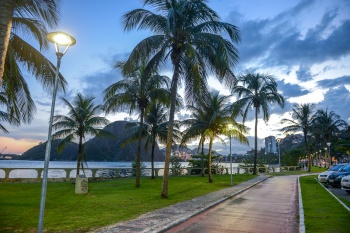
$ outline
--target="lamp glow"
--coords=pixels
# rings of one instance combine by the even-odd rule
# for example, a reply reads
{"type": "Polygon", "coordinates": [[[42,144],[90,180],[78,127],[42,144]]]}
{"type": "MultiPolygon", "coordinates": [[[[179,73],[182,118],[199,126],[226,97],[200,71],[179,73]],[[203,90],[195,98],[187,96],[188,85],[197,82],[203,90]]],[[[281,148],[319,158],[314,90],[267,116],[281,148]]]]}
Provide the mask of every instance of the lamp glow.
{"type": "Polygon", "coordinates": [[[73,37],[68,34],[63,32],[58,31],[56,32],[52,32],[47,35],[47,39],[51,42],[60,46],[70,46],[75,44],[76,42],[76,41],[73,37]]]}

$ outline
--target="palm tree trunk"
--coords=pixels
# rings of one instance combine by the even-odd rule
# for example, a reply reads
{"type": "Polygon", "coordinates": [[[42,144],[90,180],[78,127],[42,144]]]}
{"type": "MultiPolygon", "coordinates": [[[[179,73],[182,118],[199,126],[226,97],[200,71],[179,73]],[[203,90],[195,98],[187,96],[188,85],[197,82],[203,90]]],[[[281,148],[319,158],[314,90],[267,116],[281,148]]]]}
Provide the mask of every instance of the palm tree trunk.
{"type": "Polygon", "coordinates": [[[141,169],[141,141],[143,125],[144,115],[144,108],[141,108],[140,119],[140,123],[138,139],[138,145],[136,159],[136,182],[135,187],[140,187],[141,169]]]}
{"type": "Polygon", "coordinates": [[[177,92],[178,78],[179,80],[180,70],[179,62],[178,61],[175,65],[174,70],[174,74],[172,79],[171,90],[171,100],[169,120],[169,124],[167,137],[166,152],[164,168],[164,172],[162,186],[161,197],[164,198],[168,198],[168,184],[169,168],[171,152],[172,143],[173,129],[174,122],[175,106],[177,92]]]}
{"type": "Polygon", "coordinates": [[[212,150],[213,138],[210,138],[209,148],[208,161],[208,173],[209,183],[213,183],[211,168],[212,166],[212,150]]]}
{"type": "Polygon", "coordinates": [[[201,174],[203,178],[205,174],[204,169],[204,137],[201,144],[202,151],[201,149],[201,151],[202,157],[201,159],[202,161],[201,160],[202,164],[201,174]]]}
{"type": "Polygon", "coordinates": [[[258,155],[257,140],[257,134],[258,118],[258,109],[259,108],[255,107],[255,147],[254,156],[254,160],[253,175],[256,175],[257,173],[257,159],[258,155]]]}
{"type": "Polygon", "coordinates": [[[155,136],[153,139],[152,145],[151,160],[151,173],[152,171],[151,179],[155,179],[155,175],[154,162],[154,153],[156,141],[155,140],[155,136]]]}
{"type": "Polygon", "coordinates": [[[80,173],[80,165],[82,157],[83,149],[82,140],[82,136],[80,136],[79,139],[78,153],[77,164],[77,177],[80,173]]]}
{"type": "Polygon", "coordinates": [[[5,61],[8,47],[9,43],[11,30],[12,26],[12,20],[14,9],[14,0],[1,0],[0,3],[0,87],[2,84],[2,78],[4,73],[5,61]]]}

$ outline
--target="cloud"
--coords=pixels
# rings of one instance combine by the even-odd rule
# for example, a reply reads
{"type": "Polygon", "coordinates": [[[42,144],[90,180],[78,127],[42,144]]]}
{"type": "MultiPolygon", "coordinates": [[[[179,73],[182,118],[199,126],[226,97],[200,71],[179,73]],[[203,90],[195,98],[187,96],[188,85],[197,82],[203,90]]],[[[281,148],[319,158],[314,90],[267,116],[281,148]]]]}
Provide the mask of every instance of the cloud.
{"type": "Polygon", "coordinates": [[[282,13],[271,19],[247,20],[239,20],[238,17],[243,15],[238,12],[232,12],[228,20],[240,28],[242,35],[242,42],[238,46],[240,57],[240,66],[245,67],[251,67],[253,63],[255,67],[274,66],[282,66],[291,67],[295,65],[302,65],[299,72],[301,80],[306,81],[311,79],[307,72],[307,68],[314,64],[318,64],[330,59],[337,60],[343,57],[350,55],[350,46],[349,42],[350,34],[350,19],[339,20],[339,8],[333,8],[324,13],[322,18],[318,24],[314,27],[300,26],[302,22],[297,22],[297,19],[301,18],[302,14],[307,15],[310,8],[319,3],[315,1],[301,1],[298,5],[282,13]]]}
{"type": "Polygon", "coordinates": [[[283,81],[278,82],[278,90],[282,92],[283,97],[286,99],[293,97],[295,97],[308,94],[309,93],[311,93],[307,90],[303,89],[300,85],[296,84],[285,83],[284,79],[283,81]]]}
{"type": "Polygon", "coordinates": [[[337,87],[345,85],[350,85],[350,76],[344,76],[333,79],[327,79],[318,81],[317,84],[319,87],[328,88],[337,87]]]}
{"type": "Polygon", "coordinates": [[[350,116],[349,112],[350,106],[350,92],[343,86],[338,86],[330,89],[325,95],[324,101],[321,102],[317,104],[316,108],[318,109],[322,109],[324,110],[328,108],[329,111],[333,111],[341,117],[341,119],[346,121],[350,124],[350,116]]]}
{"type": "Polygon", "coordinates": [[[312,80],[312,76],[311,74],[310,67],[307,67],[302,65],[298,68],[300,69],[296,71],[296,73],[298,80],[302,81],[303,82],[312,80]]]}

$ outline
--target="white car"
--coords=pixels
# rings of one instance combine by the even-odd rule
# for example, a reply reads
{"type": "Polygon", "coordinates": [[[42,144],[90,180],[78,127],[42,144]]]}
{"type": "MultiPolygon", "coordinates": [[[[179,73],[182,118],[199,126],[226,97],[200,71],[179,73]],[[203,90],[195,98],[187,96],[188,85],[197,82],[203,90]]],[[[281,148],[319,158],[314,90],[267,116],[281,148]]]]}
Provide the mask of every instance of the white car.
{"type": "Polygon", "coordinates": [[[344,177],[341,179],[341,189],[345,190],[347,193],[350,193],[350,175],[348,175],[344,177]]]}
{"type": "Polygon", "coordinates": [[[326,183],[327,181],[327,176],[332,173],[337,171],[343,167],[344,166],[349,164],[338,164],[336,165],[335,165],[331,168],[325,172],[319,174],[318,177],[319,182],[321,182],[326,183]]]}

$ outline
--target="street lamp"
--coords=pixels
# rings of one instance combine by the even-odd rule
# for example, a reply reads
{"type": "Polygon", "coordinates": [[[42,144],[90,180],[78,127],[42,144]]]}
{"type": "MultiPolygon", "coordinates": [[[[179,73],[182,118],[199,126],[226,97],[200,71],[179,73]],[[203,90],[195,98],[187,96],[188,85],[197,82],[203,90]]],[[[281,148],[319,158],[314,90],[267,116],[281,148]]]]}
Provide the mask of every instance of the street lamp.
{"type": "Polygon", "coordinates": [[[232,134],[231,136],[231,131],[233,127],[233,125],[232,124],[228,124],[229,135],[230,145],[230,170],[231,170],[230,174],[231,172],[230,177],[230,185],[233,186],[233,179],[232,175],[233,171],[232,166],[232,160],[231,145],[231,138],[232,134]]]}
{"type": "Polygon", "coordinates": [[[325,156],[325,164],[324,168],[327,168],[327,147],[324,148],[325,156]]]}
{"type": "Polygon", "coordinates": [[[281,139],[277,139],[278,145],[279,159],[279,170],[281,173],[281,165],[280,152],[280,145],[281,139]]]}
{"type": "Polygon", "coordinates": [[[49,124],[48,134],[48,138],[45,153],[45,159],[43,175],[42,188],[40,204],[39,222],[38,231],[40,233],[43,231],[43,224],[45,204],[47,184],[48,172],[49,162],[50,158],[52,127],[56,96],[58,84],[59,72],[60,65],[62,56],[67,52],[68,48],[76,43],[76,40],[71,36],[63,32],[56,31],[58,32],[52,32],[47,35],[47,39],[55,45],[56,54],[57,58],[57,63],[54,84],[54,88],[53,92],[49,124]]]}
{"type": "MultiPolygon", "coordinates": [[[[332,158],[330,154],[330,147],[331,143],[329,142],[326,143],[328,147],[328,153],[330,160],[330,164],[331,166],[332,158]]],[[[330,166],[329,165],[329,167],[330,167],[330,166]]]]}

